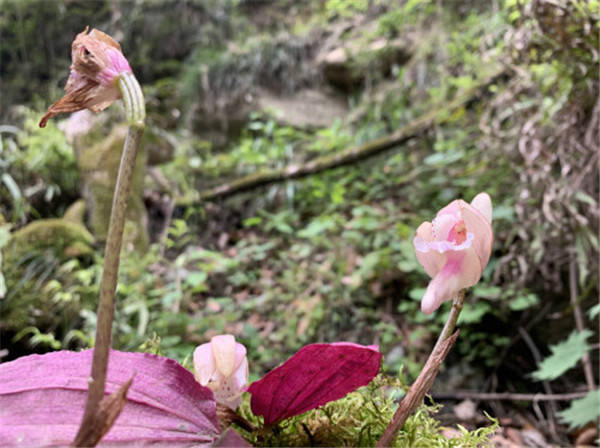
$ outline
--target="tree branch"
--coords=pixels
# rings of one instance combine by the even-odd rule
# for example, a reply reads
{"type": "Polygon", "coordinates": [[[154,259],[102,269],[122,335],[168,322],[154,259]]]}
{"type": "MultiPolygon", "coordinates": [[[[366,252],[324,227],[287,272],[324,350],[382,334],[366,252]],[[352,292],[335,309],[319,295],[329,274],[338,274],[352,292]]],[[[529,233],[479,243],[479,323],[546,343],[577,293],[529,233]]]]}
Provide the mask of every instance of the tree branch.
{"type": "Polygon", "coordinates": [[[584,397],[589,393],[587,392],[579,392],[560,394],[544,394],[540,393],[536,394],[516,393],[505,392],[499,393],[483,393],[467,391],[454,391],[456,392],[442,393],[438,393],[431,396],[435,400],[462,400],[467,399],[491,401],[491,400],[512,401],[569,401],[584,397]]]}
{"type": "Polygon", "coordinates": [[[176,204],[182,206],[191,205],[226,197],[277,182],[301,178],[351,164],[371,157],[412,140],[434,125],[445,122],[454,110],[472,101],[492,83],[504,74],[504,70],[498,70],[493,74],[454,98],[451,102],[443,106],[437,107],[422,115],[392,134],[362,145],[349,148],[335,154],[318,157],[303,164],[292,164],[280,169],[265,169],[256,173],[199,192],[196,197],[181,200],[176,204]]]}

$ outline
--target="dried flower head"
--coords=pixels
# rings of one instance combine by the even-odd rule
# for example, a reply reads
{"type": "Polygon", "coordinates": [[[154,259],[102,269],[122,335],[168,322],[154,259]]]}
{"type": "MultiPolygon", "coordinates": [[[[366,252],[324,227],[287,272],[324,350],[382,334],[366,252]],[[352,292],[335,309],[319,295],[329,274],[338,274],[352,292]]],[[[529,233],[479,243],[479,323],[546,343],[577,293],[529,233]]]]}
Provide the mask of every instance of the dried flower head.
{"type": "Polygon", "coordinates": [[[50,106],[40,122],[40,127],[45,127],[47,120],[60,113],[69,113],[88,108],[94,112],[100,112],[122,96],[116,82],[120,74],[126,72],[132,72],[128,62],[123,55],[119,44],[107,34],[95,29],[88,33],[88,26],[84,31],[77,35],[72,45],[72,61],[70,74],[65,87],[66,94],[59,100],[50,106]]]}

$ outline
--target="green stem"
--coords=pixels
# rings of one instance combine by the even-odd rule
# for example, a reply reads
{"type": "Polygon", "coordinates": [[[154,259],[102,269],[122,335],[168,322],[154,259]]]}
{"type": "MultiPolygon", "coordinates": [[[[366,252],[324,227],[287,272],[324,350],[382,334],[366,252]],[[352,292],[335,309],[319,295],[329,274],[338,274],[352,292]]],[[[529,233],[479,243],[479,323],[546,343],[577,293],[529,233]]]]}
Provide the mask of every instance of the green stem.
{"type": "Polygon", "coordinates": [[[124,145],[120,166],[115,188],[105,250],[104,268],[101,282],[97,316],[97,324],[89,390],[83,419],[74,442],[75,446],[92,446],[98,443],[101,438],[92,436],[98,426],[96,418],[100,403],[104,396],[112,333],[112,326],[115,304],[115,294],[118,278],[118,271],[127,204],[140,139],[144,129],[145,111],[145,103],[140,86],[132,73],[125,73],[119,76],[118,84],[123,96],[129,129],[124,145]]]}
{"type": "Polygon", "coordinates": [[[459,291],[459,292],[453,301],[451,310],[449,315],[434,347],[432,353],[436,351],[444,341],[450,337],[453,333],[459,316],[461,312],[463,307],[466,290],[464,289],[459,291]]]}
{"type": "Polygon", "coordinates": [[[460,313],[463,307],[464,299],[466,290],[462,289],[454,299],[450,313],[439,337],[422,370],[417,378],[400,404],[393,417],[381,438],[377,443],[377,447],[385,447],[391,445],[398,431],[404,424],[408,418],[422,402],[425,395],[431,387],[437,374],[438,370],[459,334],[453,334],[460,313]]]}

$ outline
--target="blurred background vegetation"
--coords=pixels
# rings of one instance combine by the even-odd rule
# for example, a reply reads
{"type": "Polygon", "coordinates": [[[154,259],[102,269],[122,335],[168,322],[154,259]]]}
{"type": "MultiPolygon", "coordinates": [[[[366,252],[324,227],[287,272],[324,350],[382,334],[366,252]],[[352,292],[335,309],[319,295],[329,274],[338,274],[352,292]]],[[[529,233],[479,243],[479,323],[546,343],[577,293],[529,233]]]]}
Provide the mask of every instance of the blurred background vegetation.
{"type": "Polygon", "coordinates": [[[461,335],[434,392],[449,395],[454,391],[549,393],[591,391],[585,401],[549,403],[478,401],[480,407],[499,417],[516,414],[536,427],[546,440],[561,444],[571,442],[598,419],[598,345],[599,122],[599,3],[595,0],[434,1],[430,0],[195,0],[177,1],[1,0],[0,191],[0,338],[2,360],[60,348],[79,349],[93,344],[96,303],[103,256],[102,197],[91,169],[109,145],[123,116],[120,104],[84,126],[65,117],[40,130],[36,124],[46,108],[59,98],[69,72],[71,40],[89,24],[116,37],[143,87],[148,105],[148,130],[130,227],[138,232],[125,247],[121,264],[114,346],[123,350],[153,350],[186,363],[195,346],[222,332],[232,333],[248,347],[252,376],[257,379],[307,342],[346,340],[381,346],[387,373],[415,378],[444,321],[450,304],[428,317],[418,311],[428,279],[413,255],[412,240],[416,227],[449,201],[487,191],[494,201],[495,250],[481,282],[470,291],[460,321],[461,335]],[[255,178],[289,166],[300,167],[411,126],[427,113],[432,119],[409,139],[358,161],[295,179],[275,178],[255,186],[255,178]],[[236,194],[215,194],[216,188],[249,175],[249,187],[236,194]]]}

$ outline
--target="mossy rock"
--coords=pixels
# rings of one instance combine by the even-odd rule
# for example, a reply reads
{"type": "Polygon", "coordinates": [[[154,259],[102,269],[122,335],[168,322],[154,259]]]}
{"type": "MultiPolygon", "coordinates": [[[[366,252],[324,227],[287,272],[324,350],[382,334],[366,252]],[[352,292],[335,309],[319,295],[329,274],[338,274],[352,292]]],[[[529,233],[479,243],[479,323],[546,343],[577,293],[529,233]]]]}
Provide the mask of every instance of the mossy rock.
{"type": "Polygon", "coordinates": [[[79,319],[79,313],[87,300],[94,300],[91,293],[86,297],[79,293],[69,294],[69,288],[78,282],[73,270],[63,269],[65,263],[78,258],[76,262],[84,265],[93,253],[94,236],[81,224],[62,219],[43,219],[31,223],[12,233],[9,241],[3,250],[3,272],[6,280],[7,294],[2,300],[2,320],[0,330],[17,332],[27,328],[36,328],[43,332],[62,329],[59,334],[74,326],[79,319]],[[50,288],[53,283],[56,287],[50,288]]]}
{"type": "Polygon", "coordinates": [[[93,253],[92,245],[94,242],[94,236],[81,224],[62,219],[42,219],[31,223],[13,233],[10,241],[4,251],[6,261],[14,260],[22,255],[26,255],[50,248],[57,249],[57,254],[64,256],[67,248],[76,243],[80,244],[82,247],[86,247],[89,253],[93,253]]]}
{"type": "MultiPolygon", "coordinates": [[[[87,145],[88,139],[82,140],[86,143],[76,145],[76,155],[78,166],[83,183],[83,193],[86,203],[90,228],[95,237],[101,240],[105,239],[108,231],[114,191],[124,143],[128,130],[127,125],[117,125],[111,132],[109,136],[92,145],[87,145]]],[[[147,217],[145,206],[143,202],[143,183],[147,161],[147,152],[141,144],[138,154],[127,205],[127,211],[126,220],[132,225],[127,225],[124,237],[124,248],[131,244],[139,253],[144,253],[148,249],[147,217]]]]}
{"type": "Polygon", "coordinates": [[[67,221],[75,223],[84,224],[85,217],[86,205],[85,200],[79,199],[69,206],[63,215],[63,219],[67,221]]]}

